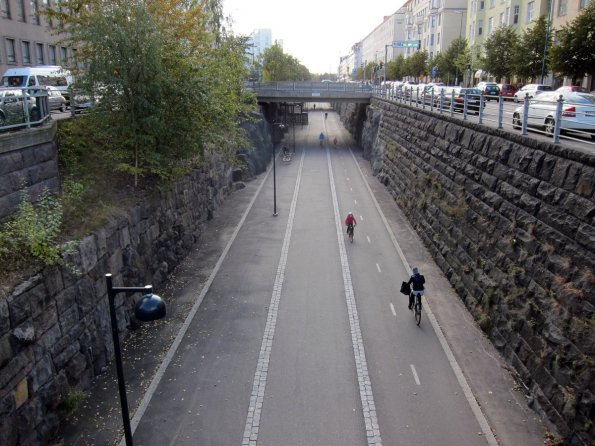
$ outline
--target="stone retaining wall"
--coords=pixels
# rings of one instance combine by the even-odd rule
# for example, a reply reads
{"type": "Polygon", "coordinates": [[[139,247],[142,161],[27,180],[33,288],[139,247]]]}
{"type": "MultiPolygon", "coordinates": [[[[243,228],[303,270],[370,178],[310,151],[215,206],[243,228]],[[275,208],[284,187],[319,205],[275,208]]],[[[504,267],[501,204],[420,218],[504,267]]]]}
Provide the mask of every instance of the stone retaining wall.
{"type": "Polygon", "coordinates": [[[54,193],[59,190],[59,182],[57,156],[57,149],[55,141],[55,136],[57,129],[56,121],[50,121],[42,126],[8,133],[0,134],[0,222],[12,213],[17,207],[21,201],[21,195],[23,191],[35,199],[45,188],[54,193]]]}
{"type": "MultiPolygon", "coordinates": [[[[205,224],[233,188],[231,166],[214,156],[206,166],[191,173],[152,199],[138,204],[117,218],[113,218],[102,228],[80,240],[61,266],[49,268],[16,287],[8,296],[0,296],[0,435],[2,446],[45,445],[58,426],[60,406],[68,401],[73,389],[85,389],[93,377],[104,371],[113,354],[105,280],[104,274],[112,272],[115,286],[150,283],[157,285],[163,282],[172,270],[187,254],[201,236],[205,224]]],[[[232,175],[245,178],[265,170],[272,148],[268,125],[262,120],[246,126],[248,137],[253,143],[252,150],[243,151],[241,158],[246,161],[246,167],[232,175]]],[[[132,299],[116,298],[119,328],[124,335],[131,323],[132,299]]]]}
{"type": "Polygon", "coordinates": [[[384,101],[375,100],[364,112],[361,107],[338,105],[343,120],[370,159],[375,175],[388,189],[479,324],[514,368],[529,392],[531,406],[544,411],[570,445],[591,445],[593,440],[595,369],[595,227],[595,156],[581,153],[500,131],[384,101]],[[354,115],[364,113],[364,125],[354,125],[354,115]]]}

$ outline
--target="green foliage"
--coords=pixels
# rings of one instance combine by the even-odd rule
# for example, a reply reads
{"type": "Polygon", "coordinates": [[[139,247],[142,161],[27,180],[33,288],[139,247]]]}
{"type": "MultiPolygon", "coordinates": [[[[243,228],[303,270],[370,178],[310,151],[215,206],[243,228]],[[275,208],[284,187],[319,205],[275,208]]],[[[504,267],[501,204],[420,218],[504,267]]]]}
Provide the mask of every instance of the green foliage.
{"type": "Polygon", "coordinates": [[[405,59],[405,64],[404,71],[406,76],[410,76],[416,79],[425,74],[426,70],[426,64],[428,57],[427,51],[423,50],[415,53],[411,56],[405,59]]]}
{"type": "Polygon", "coordinates": [[[561,74],[572,77],[573,82],[587,74],[593,76],[595,75],[595,2],[591,1],[581,14],[571,22],[565,26],[556,34],[558,43],[553,46],[550,51],[550,61],[553,70],[561,74]]]}
{"type": "Polygon", "coordinates": [[[135,186],[139,176],[155,176],[166,179],[183,171],[186,161],[198,157],[207,149],[228,153],[243,142],[242,132],[237,125],[241,117],[253,110],[253,103],[242,100],[242,84],[248,73],[244,65],[246,39],[227,35],[221,24],[221,0],[209,0],[208,7],[201,2],[182,0],[121,0],[116,2],[63,0],[59,8],[49,13],[59,25],[55,27],[67,44],[78,49],[72,68],[77,76],[76,88],[99,97],[99,112],[90,117],[95,136],[107,142],[103,162],[135,177],[135,186]],[[76,69],[85,66],[84,72],[76,69]]]}
{"type": "Polygon", "coordinates": [[[447,49],[434,58],[431,65],[436,65],[439,71],[439,75],[443,82],[455,83],[455,78],[462,79],[468,61],[467,42],[464,38],[458,38],[453,40],[447,49]]]}
{"type": "Polygon", "coordinates": [[[496,77],[499,82],[504,77],[510,77],[513,73],[513,64],[516,53],[524,51],[518,46],[518,35],[511,26],[497,28],[488,38],[484,44],[485,52],[485,59],[483,68],[496,77]]]}
{"type": "Polygon", "coordinates": [[[400,80],[403,78],[404,74],[405,59],[403,54],[399,54],[399,56],[395,60],[387,61],[387,78],[394,80],[400,80]]]}
{"type": "Polygon", "coordinates": [[[58,411],[66,415],[71,412],[77,408],[80,402],[85,396],[84,392],[80,390],[74,390],[69,392],[59,404],[58,407],[58,411]]]}
{"type": "Polygon", "coordinates": [[[309,80],[311,76],[307,68],[291,55],[284,53],[283,48],[277,43],[266,49],[263,55],[263,79],[266,81],[290,81],[309,80]]]}
{"type": "MultiPolygon", "coordinates": [[[[519,40],[518,51],[515,52],[514,63],[514,70],[516,74],[524,78],[529,78],[535,80],[542,74],[542,68],[545,75],[548,71],[547,50],[545,56],[545,66],[543,66],[544,58],[544,48],[546,44],[547,22],[544,16],[540,16],[534,23],[532,27],[525,30],[519,40]]],[[[551,36],[547,35],[547,48],[550,49],[551,36]]]]}
{"type": "Polygon", "coordinates": [[[62,226],[62,207],[60,201],[47,190],[44,190],[38,202],[34,205],[28,195],[24,193],[17,212],[0,228],[0,261],[5,268],[9,265],[17,265],[26,261],[30,257],[45,265],[57,264],[60,260],[60,248],[56,240],[62,226]]]}

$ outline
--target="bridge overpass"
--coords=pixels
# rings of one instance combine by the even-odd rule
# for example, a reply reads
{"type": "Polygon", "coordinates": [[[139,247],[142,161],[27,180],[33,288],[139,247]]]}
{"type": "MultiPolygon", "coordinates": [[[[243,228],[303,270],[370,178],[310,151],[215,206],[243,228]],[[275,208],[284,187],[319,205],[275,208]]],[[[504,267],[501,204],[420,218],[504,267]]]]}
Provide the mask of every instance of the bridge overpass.
{"type": "Polygon", "coordinates": [[[337,82],[252,82],[245,85],[246,91],[251,91],[255,93],[259,102],[336,102],[369,103],[373,93],[371,86],[359,83],[337,82]]]}

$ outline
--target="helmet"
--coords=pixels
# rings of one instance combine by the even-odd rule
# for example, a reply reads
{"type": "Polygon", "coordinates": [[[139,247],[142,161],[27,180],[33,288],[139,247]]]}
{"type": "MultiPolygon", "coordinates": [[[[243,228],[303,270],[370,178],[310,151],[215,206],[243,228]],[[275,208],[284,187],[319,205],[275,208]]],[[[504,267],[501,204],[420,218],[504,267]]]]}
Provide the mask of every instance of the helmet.
{"type": "Polygon", "coordinates": [[[350,211],[348,214],[349,215],[353,215],[353,212],[350,211]]]}

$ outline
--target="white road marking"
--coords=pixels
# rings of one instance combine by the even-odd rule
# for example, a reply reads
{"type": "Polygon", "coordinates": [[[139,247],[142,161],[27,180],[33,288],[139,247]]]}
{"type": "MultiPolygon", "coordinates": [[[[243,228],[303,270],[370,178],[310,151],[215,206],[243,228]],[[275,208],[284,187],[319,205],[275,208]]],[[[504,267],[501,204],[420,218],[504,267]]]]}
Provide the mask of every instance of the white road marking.
{"type": "Polygon", "coordinates": [[[350,186],[350,191],[354,191],[353,190],[350,186]]]}
{"type": "Polygon", "coordinates": [[[360,220],[363,221],[364,220],[363,216],[360,215],[360,220]]]}
{"type": "Polygon", "coordinates": [[[344,288],[351,332],[353,349],[365,425],[368,446],[381,446],[382,443],[370,377],[368,373],[368,369],[358,315],[349,263],[346,251],[341,217],[339,213],[339,208],[329,148],[327,146],[327,160],[337,236],[344,283],[344,288]]]}
{"type": "Polygon", "coordinates": [[[379,273],[381,272],[381,268],[379,264],[377,263],[376,262],[376,266],[379,273]]]}
{"type": "Polygon", "coordinates": [[[410,365],[412,372],[413,376],[415,381],[418,386],[420,385],[420,381],[417,373],[415,368],[413,364],[410,365]]]}
{"type": "Polygon", "coordinates": [[[396,312],[393,304],[391,302],[390,305],[391,311],[393,315],[394,316],[396,317],[396,312]]]}
{"type": "MultiPolygon", "coordinates": [[[[498,446],[498,442],[495,437],[486,418],[469,385],[436,319],[427,300],[423,298],[423,307],[432,326],[446,355],[450,365],[460,385],[474,415],[480,426],[483,434],[489,446],[498,446]]],[[[351,148],[349,148],[352,158],[361,176],[380,217],[383,222],[391,240],[401,259],[406,270],[410,270],[410,266],[405,257],[402,250],[395,237],[384,214],[367,181],[351,148]]]]}
{"type": "Polygon", "coordinates": [[[354,199],[354,204],[357,205],[357,200],[354,199]]]}
{"type": "Polygon", "coordinates": [[[368,243],[371,243],[371,240],[369,236],[366,236],[368,243]]]}
{"type": "MultiPolygon", "coordinates": [[[[156,391],[158,386],[178,349],[197,311],[220,269],[222,264],[253,206],[261,191],[272,169],[272,164],[267,171],[262,181],[240,220],[211,273],[187,316],[154,376],[130,422],[132,435],[134,434],[156,391]]],[[[125,446],[126,441],[123,436],[118,446],[125,446]]],[[[130,410],[134,410],[132,406],[130,410]]]]}
{"type": "Polygon", "coordinates": [[[305,150],[302,155],[292,200],[277,272],[275,279],[264,333],[257,365],[254,377],[252,390],[242,443],[242,446],[251,446],[257,444],[260,425],[260,421],[264,399],[270,358],[277,319],[278,310],[285,273],[294,218],[305,155],[305,150]]]}

